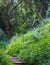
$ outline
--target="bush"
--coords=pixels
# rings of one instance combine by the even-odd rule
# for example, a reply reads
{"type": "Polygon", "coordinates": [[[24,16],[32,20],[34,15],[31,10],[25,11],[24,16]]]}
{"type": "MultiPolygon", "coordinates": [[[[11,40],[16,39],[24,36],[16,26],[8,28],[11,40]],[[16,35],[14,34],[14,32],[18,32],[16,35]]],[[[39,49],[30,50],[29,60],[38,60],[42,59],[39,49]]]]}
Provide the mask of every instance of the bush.
{"type": "Polygon", "coordinates": [[[6,52],[8,54],[12,55],[13,56],[17,56],[18,54],[18,52],[19,54],[21,49],[22,49],[33,42],[34,43],[38,42],[38,39],[35,37],[34,36],[33,31],[31,34],[31,30],[30,32],[17,38],[17,36],[13,37],[10,43],[10,45],[8,45],[6,52]]]}
{"type": "Polygon", "coordinates": [[[7,44],[8,46],[9,40],[5,35],[1,40],[0,38],[0,49],[3,48],[1,49],[6,49],[7,44]]]}
{"type": "Polygon", "coordinates": [[[7,48],[6,53],[10,55],[15,56],[23,60],[29,64],[27,65],[32,65],[30,64],[34,65],[32,64],[37,65],[50,65],[50,61],[49,63],[50,59],[50,24],[48,24],[43,27],[35,29],[32,31],[28,32],[28,33],[21,36],[17,38],[17,36],[16,36],[12,39],[10,43],[11,43],[7,48]]]}
{"type": "Polygon", "coordinates": [[[7,41],[8,39],[6,35],[3,31],[4,30],[0,29],[0,49],[3,48],[5,48],[7,44],[7,41]]]}
{"type": "Polygon", "coordinates": [[[5,54],[3,50],[1,48],[0,50],[0,65],[13,65],[13,64],[9,56],[5,54]]]}
{"type": "Polygon", "coordinates": [[[50,36],[42,40],[38,43],[34,44],[33,43],[27,46],[21,50],[20,49],[20,53],[18,55],[19,58],[24,60],[24,61],[28,63],[28,65],[30,64],[31,65],[31,64],[38,65],[50,65],[50,61],[49,63],[50,57],[50,36]]]}
{"type": "Polygon", "coordinates": [[[6,43],[2,41],[0,43],[0,50],[1,48],[4,49],[6,48],[6,43]]]}
{"type": "Polygon", "coordinates": [[[17,40],[16,38],[18,37],[14,37],[11,41],[7,48],[6,53],[12,56],[18,56],[16,55],[20,52],[20,48],[21,49],[25,46],[23,42],[20,40],[23,40],[21,36],[19,41],[19,37],[17,40]]]}

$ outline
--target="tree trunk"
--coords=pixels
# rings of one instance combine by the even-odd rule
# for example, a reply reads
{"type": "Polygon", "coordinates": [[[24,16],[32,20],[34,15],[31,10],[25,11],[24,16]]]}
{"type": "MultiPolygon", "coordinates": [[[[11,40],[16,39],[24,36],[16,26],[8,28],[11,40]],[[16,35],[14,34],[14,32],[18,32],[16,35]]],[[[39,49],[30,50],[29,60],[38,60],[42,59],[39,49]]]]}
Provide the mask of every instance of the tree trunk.
{"type": "Polygon", "coordinates": [[[11,25],[9,19],[9,15],[6,15],[5,17],[5,21],[4,22],[5,26],[6,30],[5,28],[6,33],[10,38],[12,34],[11,31],[11,25]]]}

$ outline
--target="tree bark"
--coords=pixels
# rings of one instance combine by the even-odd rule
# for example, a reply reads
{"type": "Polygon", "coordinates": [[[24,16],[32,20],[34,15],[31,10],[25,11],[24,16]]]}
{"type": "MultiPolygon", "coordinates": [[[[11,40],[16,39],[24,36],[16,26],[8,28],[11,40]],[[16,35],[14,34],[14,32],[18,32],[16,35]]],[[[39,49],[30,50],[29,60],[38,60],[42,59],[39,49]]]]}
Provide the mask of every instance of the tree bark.
{"type": "Polygon", "coordinates": [[[6,33],[10,38],[12,34],[11,31],[11,25],[9,20],[9,16],[8,13],[5,17],[5,22],[4,20],[5,28],[6,33]]]}

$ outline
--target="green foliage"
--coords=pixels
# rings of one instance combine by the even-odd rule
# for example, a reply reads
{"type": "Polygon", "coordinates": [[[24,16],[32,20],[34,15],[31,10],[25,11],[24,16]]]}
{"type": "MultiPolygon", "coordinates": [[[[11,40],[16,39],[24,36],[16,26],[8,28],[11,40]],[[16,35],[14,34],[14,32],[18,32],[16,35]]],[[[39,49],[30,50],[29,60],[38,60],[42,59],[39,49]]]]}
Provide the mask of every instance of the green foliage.
{"type": "MultiPolygon", "coordinates": [[[[0,22],[1,20],[0,25],[0,29],[1,27],[3,31],[6,31],[7,27],[6,29],[6,25],[7,25],[9,29],[9,27],[7,23],[9,23],[10,21],[11,26],[10,24],[11,28],[10,26],[12,32],[15,33],[17,32],[19,35],[19,33],[23,33],[27,32],[27,33],[18,37],[17,35],[12,38],[9,45],[7,46],[7,39],[4,33],[5,32],[0,31],[0,65],[13,65],[10,58],[9,57],[8,55],[19,57],[18,58],[23,60],[23,61],[27,62],[28,65],[50,65],[50,23],[45,25],[43,24],[43,25],[41,24],[44,23],[43,18],[41,17],[45,17],[47,6],[48,5],[47,2],[48,0],[45,2],[47,3],[43,3],[46,1],[34,0],[36,1],[32,0],[18,0],[18,1],[14,3],[14,1],[12,0],[0,0],[0,15],[1,13],[0,18],[0,22]],[[7,49],[5,53],[3,52],[5,51],[1,50],[1,48],[5,50],[6,49],[6,45],[7,47],[7,49]],[[44,27],[39,27],[41,28],[38,27],[40,23],[40,26],[43,26],[44,27]],[[31,29],[32,31],[27,31],[31,29]],[[33,28],[35,29],[32,30],[32,28],[33,28]],[[37,27],[39,28],[37,28],[34,27],[37,27]],[[7,55],[5,54],[9,54],[7,55]]],[[[50,16],[48,13],[50,13],[50,5],[49,5],[47,13],[47,16],[50,16]]],[[[9,44],[9,39],[8,42],[9,44]]],[[[47,21],[48,23],[48,20],[47,21]]]]}
{"type": "Polygon", "coordinates": [[[17,36],[13,37],[10,43],[10,45],[8,45],[6,52],[8,54],[12,55],[13,56],[17,56],[21,49],[22,49],[26,46],[28,45],[26,44],[31,44],[32,42],[35,43],[39,40],[35,37],[34,36],[33,32],[29,31],[31,32],[29,32],[26,34],[19,37],[17,36]]]}
{"type": "Polygon", "coordinates": [[[2,4],[3,0],[0,0],[0,6],[2,6],[2,4]]]}
{"type": "Polygon", "coordinates": [[[3,31],[0,29],[0,49],[5,49],[9,42],[9,40],[3,31]]]}
{"type": "Polygon", "coordinates": [[[5,49],[6,47],[6,43],[2,41],[0,43],[0,49],[5,49]]]}
{"type": "Polygon", "coordinates": [[[0,49],[6,49],[7,44],[8,46],[9,41],[6,37],[5,39],[0,40],[0,49]]]}
{"type": "Polygon", "coordinates": [[[48,4],[48,9],[46,14],[48,18],[49,17],[50,17],[49,13],[50,15],[50,4],[48,4]]]}
{"type": "MultiPolygon", "coordinates": [[[[32,64],[39,65],[43,65],[43,64],[47,65],[50,58],[50,39],[49,41],[50,37],[48,37],[46,38],[40,42],[39,43],[33,44],[33,43],[27,46],[25,47],[27,48],[22,49],[19,54],[18,56],[19,58],[24,60],[26,62],[31,65],[32,64]]],[[[49,64],[50,64],[50,63],[49,62],[49,64]]]]}
{"type": "Polygon", "coordinates": [[[35,27],[33,26],[38,26],[42,21],[43,23],[43,20],[41,14],[38,12],[34,3],[34,0],[30,1],[31,0],[23,1],[25,0],[20,1],[22,0],[18,0],[18,5],[16,9],[13,9],[15,10],[11,12],[15,13],[15,20],[14,17],[11,21],[11,23],[14,23],[13,28],[14,26],[13,30],[13,32],[15,27],[15,32],[20,33],[24,33],[31,28],[35,27]]]}
{"type": "Polygon", "coordinates": [[[21,37],[16,36],[12,39],[10,43],[11,43],[7,48],[6,53],[12,56],[14,56],[18,57],[18,58],[23,60],[28,63],[28,65],[34,64],[37,65],[50,65],[49,60],[50,62],[50,24],[48,24],[43,27],[35,29],[34,30],[27,33],[27,34],[20,36],[21,37]]]}
{"type": "MultiPolygon", "coordinates": [[[[2,4],[3,6],[0,8],[1,17],[0,17],[0,20],[1,22],[0,23],[1,28],[3,28],[3,30],[5,30],[5,25],[4,25],[3,21],[5,22],[5,21],[10,22],[11,25],[12,25],[12,28],[10,26],[11,30],[13,33],[16,33],[17,32],[17,33],[24,33],[27,32],[27,30],[30,30],[30,28],[32,28],[35,27],[39,25],[39,23],[43,22],[43,19],[41,15],[41,13],[42,15],[45,15],[46,10],[43,9],[46,9],[48,4],[47,4],[47,1],[46,2],[41,0],[36,0],[34,1],[34,0],[19,0],[18,1],[14,3],[14,1],[13,0],[8,0],[6,1],[6,0],[3,0],[2,4]],[[46,3],[44,4],[44,2],[46,3]],[[7,18],[5,19],[5,18],[7,18]],[[46,5],[46,6],[45,5],[46,5]],[[44,13],[44,14],[43,13],[44,13]],[[6,14],[7,14],[7,15],[6,14]],[[3,18],[4,18],[4,19],[3,18]],[[6,20],[7,19],[7,20],[6,20]],[[2,25],[1,25],[2,24],[2,25]]],[[[2,0],[1,0],[2,1],[2,0]]],[[[48,2],[49,2],[49,1],[48,2]]]]}
{"type": "Polygon", "coordinates": [[[20,48],[21,49],[25,46],[23,42],[22,43],[23,38],[21,36],[19,40],[19,37],[17,40],[16,38],[18,37],[16,37],[12,39],[10,43],[12,44],[8,45],[6,52],[6,53],[12,55],[10,56],[15,56],[20,52],[20,48]]]}
{"type": "Polygon", "coordinates": [[[1,48],[0,50],[0,65],[13,65],[13,64],[9,56],[5,54],[3,50],[1,48]]]}

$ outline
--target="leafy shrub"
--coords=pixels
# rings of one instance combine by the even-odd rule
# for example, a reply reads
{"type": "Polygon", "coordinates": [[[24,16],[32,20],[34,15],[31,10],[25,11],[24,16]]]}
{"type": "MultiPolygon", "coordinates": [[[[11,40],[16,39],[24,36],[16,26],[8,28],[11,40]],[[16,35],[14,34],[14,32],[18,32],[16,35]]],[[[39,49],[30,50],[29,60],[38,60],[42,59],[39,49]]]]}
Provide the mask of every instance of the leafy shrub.
{"type": "Polygon", "coordinates": [[[17,56],[21,49],[22,49],[27,46],[27,45],[33,43],[31,42],[35,43],[39,40],[35,37],[34,36],[33,32],[32,34],[30,30],[30,32],[17,38],[17,36],[13,37],[10,43],[10,45],[8,45],[6,52],[8,54],[12,55],[13,56],[17,56]]]}
{"type": "Polygon", "coordinates": [[[50,23],[40,28],[38,28],[34,31],[36,32],[33,32],[35,36],[36,37],[40,40],[45,38],[46,37],[50,35],[50,23]]]}
{"type": "Polygon", "coordinates": [[[3,41],[3,38],[0,42],[0,49],[6,49],[7,44],[8,46],[9,40],[10,39],[4,39],[3,41]]]}
{"type": "Polygon", "coordinates": [[[17,37],[14,37],[11,41],[7,48],[6,53],[12,55],[13,56],[15,56],[20,52],[20,48],[21,49],[25,46],[23,42],[20,41],[24,39],[21,38],[23,37],[20,37],[21,40],[18,39],[20,38],[17,39],[16,40],[17,37]]]}
{"type": "Polygon", "coordinates": [[[22,59],[28,63],[28,65],[30,64],[31,65],[31,64],[38,65],[50,65],[50,62],[48,62],[50,58],[50,36],[47,37],[39,42],[40,43],[33,44],[33,43],[27,46],[21,50],[20,49],[20,53],[18,55],[19,58],[22,59]]]}
{"type": "Polygon", "coordinates": [[[32,65],[30,64],[34,65],[32,64],[37,65],[50,65],[50,61],[49,63],[50,59],[50,24],[45,25],[44,27],[38,28],[32,31],[28,32],[28,33],[17,38],[17,36],[12,39],[11,43],[7,48],[6,53],[11,55],[14,56],[15,56],[25,61],[29,64],[32,65]]]}
{"type": "Polygon", "coordinates": [[[0,37],[0,50],[2,47],[2,49],[6,48],[7,44],[8,46],[9,40],[6,36],[7,35],[4,35],[0,37]]]}
{"type": "Polygon", "coordinates": [[[2,49],[0,49],[0,65],[13,65],[13,64],[9,56],[6,55],[2,49]]]}
{"type": "Polygon", "coordinates": [[[0,49],[2,49],[6,48],[6,43],[2,41],[0,43],[0,49]]]}

